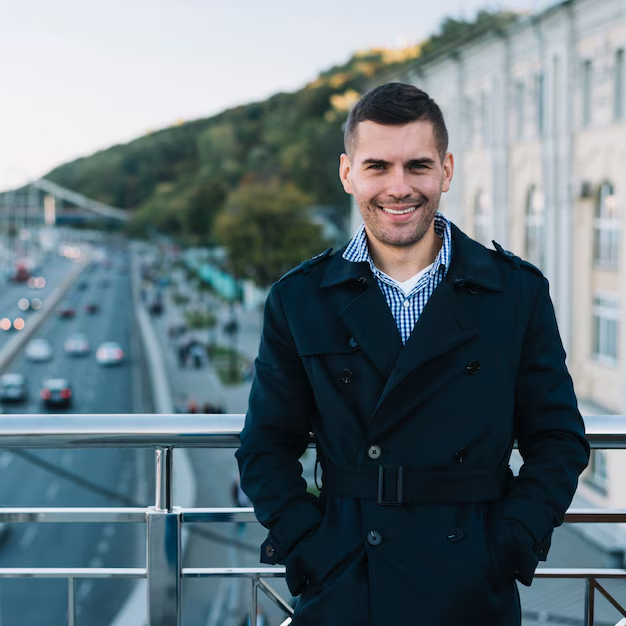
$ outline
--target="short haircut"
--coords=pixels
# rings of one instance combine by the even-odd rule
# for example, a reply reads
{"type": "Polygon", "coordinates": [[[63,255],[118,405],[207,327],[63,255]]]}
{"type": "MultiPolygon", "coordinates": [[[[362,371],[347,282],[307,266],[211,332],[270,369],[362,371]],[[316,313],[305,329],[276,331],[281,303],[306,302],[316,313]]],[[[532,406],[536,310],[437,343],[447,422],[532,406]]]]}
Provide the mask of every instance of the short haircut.
{"type": "Polygon", "coordinates": [[[350,113],[345,127],[344,142],[346,153],[350,155],[358,140],[358,126],[360,122],[369,121],[385,125],[402,125],[417,121],[424,121],[432,124],[437,148],[442,162],[446,154],[448,146],[448,135],[444,119],[440,108],[429,95],[417,87],[405,83],[391,82],[377,87],[362,96],[350,113]]]}

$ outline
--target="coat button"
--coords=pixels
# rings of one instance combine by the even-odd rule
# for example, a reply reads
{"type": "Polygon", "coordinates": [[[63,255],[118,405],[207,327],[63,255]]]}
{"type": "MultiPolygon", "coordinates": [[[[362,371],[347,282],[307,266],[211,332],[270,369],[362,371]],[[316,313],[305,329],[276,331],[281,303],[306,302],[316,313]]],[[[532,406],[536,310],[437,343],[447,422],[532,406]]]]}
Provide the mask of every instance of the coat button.
{"type": "Polygon", "coordinates": [[[353,374],[351,370],[347,369],[343,369],[341,373],[340,378],[341,382],[342,382],[346,384],[351,383],[353,374]]]}
{"type": "Polygon", "coordinates": [[[466,372],[467,370],[468,374],[473,375],[477,374],[480,369],[480,362],[476,360],[472,360],[466,367],[466,372]]]}
{"type": "Polygon", "coordinates": [[[268,558],[273,558],[275,555],[276,551],[274,546],[270,544],[269,544],[265,546],[265,553],[268,558]]]}
{"type": "Polygon", "coordinates": [[[367,537],[367,541],[370,545],[375,546],[379,546],[382,542],[382,536],[378,531],[372,530],[368,533],[367,537]]]}
{"type": "Polygon", "coordinates": [[[456,528],[454,532],[449,534],[447,538],[451,543],[455,543],[460,541],[462,540],[464,536],[464,532],[460,529],[456,528]]]}
{"type": "Polygon", "coordinates": [[[464,448],[460,448],[455,454],[455,458],[456,462],[461,463],[463,463],[467,455],[467,450],[464,448]]]}
{"type": "Polygon", "coordinates": [[[377,445],[371,445],[368,450],[368,455],[370,459],[377,459],[381,457],[382,452],[381,448],[377,445]]]}
{"type": "Polygon", "coordinates": [[[354,348],[358,347],[359,344],[358,343],[354,337],[350,337],[349,342],[348,340],[349,347],[354,348]]]}

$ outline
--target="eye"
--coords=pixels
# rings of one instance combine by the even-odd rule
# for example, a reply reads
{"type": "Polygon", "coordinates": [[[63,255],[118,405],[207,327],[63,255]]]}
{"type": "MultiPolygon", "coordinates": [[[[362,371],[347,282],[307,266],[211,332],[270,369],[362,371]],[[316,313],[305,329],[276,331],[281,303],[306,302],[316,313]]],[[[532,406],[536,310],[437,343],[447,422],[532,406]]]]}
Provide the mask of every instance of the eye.
{"type": "Polygon", "coordinates": [[[381,170],[385,169],[385,166],[384,165],[379,163],[374,163],[376,164],[371,164],[366,168],[369,170],[381,170]]]}

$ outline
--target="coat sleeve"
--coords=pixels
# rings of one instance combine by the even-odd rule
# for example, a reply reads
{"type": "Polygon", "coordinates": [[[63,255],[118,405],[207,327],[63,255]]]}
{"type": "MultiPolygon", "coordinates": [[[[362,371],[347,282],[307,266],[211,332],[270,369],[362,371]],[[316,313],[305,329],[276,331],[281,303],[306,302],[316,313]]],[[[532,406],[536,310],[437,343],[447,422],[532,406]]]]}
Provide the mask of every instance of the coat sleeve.
{"type": "Polygon", "coordinates": [[[585,437],[584,422],[578,410],[572,381],[565,364],[565,355],[548,289],[548,282],[543,277],[531,311],[525,334],[515,393],[515,428],[520,452],[524,462],[517,477],[513,479],[499,510],[499,520],[504,525],[505,547],[509,562],[515,566],[514,574],[522,583],[529,585],[539,560],[546,560],[553,529],[562,524],[565,513],[575,493],[579,476],[589,461],[589,446],[585,437]]]}
{"type": "Polygon", "coordinates": [[[315,406],[312,390],[296,349],[281,302],[278,283],[271,288],[265,307],[264,324],[244,428],[241,434],[241,445],[236,454],[241,475],[241,486],[252,502],[258,519],[271,533],[262,547],[261,561],[269,564],[281,563],[299,540],[319,524],[321,517],[316,498],[307,492],[307,483],[302,477],[302,467],[299,461],[310,440],[310,418],[315,406]]]}

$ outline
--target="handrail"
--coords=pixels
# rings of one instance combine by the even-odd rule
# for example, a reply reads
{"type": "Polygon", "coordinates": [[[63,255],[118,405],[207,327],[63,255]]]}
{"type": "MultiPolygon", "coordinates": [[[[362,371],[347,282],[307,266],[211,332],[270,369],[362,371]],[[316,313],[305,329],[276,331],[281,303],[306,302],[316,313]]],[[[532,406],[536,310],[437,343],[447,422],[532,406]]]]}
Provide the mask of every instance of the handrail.
{"type": "MultiPolygon", "coordinates": [[[[182,568],[181,525],[190,523],[225,522],[247,523],[256,521],[252,508],[219,507],[187,508],[176,506],[172,499],[173,448],[237,448],[245,417],[240,414],[221,415],[139,414],[124,415],[94,414],[30,415],[4,415],[0,421],[0,449],[56,448],[155,448],[156,501],[153,507],[22,507],[0,508],[0,522],[113,522],[144,523],[146,527],[147,555],[146,568],[0,568],[0,578],[64,578],[68,580],[68,626],[75,625],[75,580],[82,578],[147,578],[148,626],[181,626],[181,581],[190,578],[224,577],[249,579],[251,583],[251,623],[255,622],[258,590],[262,592],[289,616],[294,610],[262,579],[285,577],[285,567],[221,568],[182,568]]],[[[593,625],[595,590],[606,596],[607,592],[597,581],[604,578],[626,578],[626,569],[558,569],[540,568],[536,574],[536,578],[581,578],[587,585],[585,625],[593,625]]],[[[626,449],[626,416],[595,416],[585,418],[588,438],[593,448],[626,449]]],[[[586,509],[569,509],[564,520],[569,523],[606,522],[626,522],[626,510],[586,509]]],[[[624,611],[611,597],[607,598],[625,615],[624,611]]],[[[311,446],[316,443],[312,435],[311,446]]]]}
{"type": "MultiPolygon", "coordinates": [[[[14,414],[4,415],[0,421],[0,448],[68,448],[85,447],[184,448],[205,447],[228,448],[239,446],[239,436],[244,423],[244,414],[86,414],[14,414]]],[[[626,416],[592,416],[585,419],[588,440],[593,448],[612,449],[626,448],[626,416]]],[[[312,435],[311,444],[315,441],[312,435]]]]}

